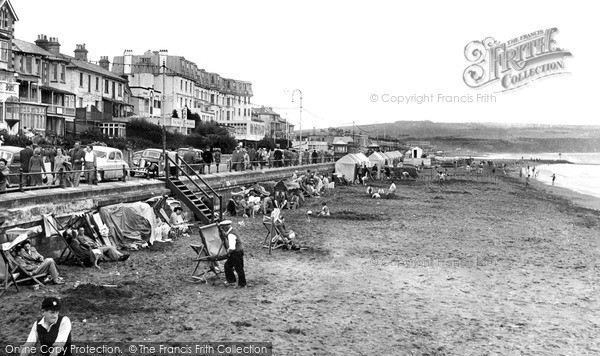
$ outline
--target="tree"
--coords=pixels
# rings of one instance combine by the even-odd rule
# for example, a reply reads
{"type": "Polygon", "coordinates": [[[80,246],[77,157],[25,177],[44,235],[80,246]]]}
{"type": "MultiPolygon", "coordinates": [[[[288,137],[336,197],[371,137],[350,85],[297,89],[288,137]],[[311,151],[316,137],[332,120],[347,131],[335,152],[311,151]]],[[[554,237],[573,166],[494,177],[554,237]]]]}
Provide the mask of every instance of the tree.
{"type": "Polygon", "coordinates": [[[270,137],[266,136],[262,138],[257,144],[259,148],[262,147],[266,148],[268,150],[272,149],[270,148],[275,148],[275,141],[270,137]]]}

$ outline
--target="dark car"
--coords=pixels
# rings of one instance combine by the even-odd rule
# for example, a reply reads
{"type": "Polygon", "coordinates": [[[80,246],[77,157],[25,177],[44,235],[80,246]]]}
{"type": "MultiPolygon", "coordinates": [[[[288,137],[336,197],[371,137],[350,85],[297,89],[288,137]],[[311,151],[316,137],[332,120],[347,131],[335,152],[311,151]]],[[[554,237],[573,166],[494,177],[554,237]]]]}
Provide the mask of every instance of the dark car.
{"type": "MultiPolygon", "coordinates": [[[[21,168],[20,152],[24,148],[13,146],[0,146],[0,158],[3,158],[7,160],[9,169],[11,173],[18,174],[21,168]]],[[[9,181],[11,185],[15,184],[19,184],[19,177],[15,175],[9,177],[9,181]]]]}
{"type": "MultiPolygon", "coordinates": [[[[154,149],[150,148],[143,151],[136,165],[135,162],[136,161],[132,162],[132,166],[130,171],[130,175],[133,176],[137,173],[146,175],[149,173],[147,169],[155,163],[157,175],[161,175],[164,174],[164,163],[165,161],[162,153],[162,149],[154,149]]],[[[170,151],[166,151],[169,156],[175,161],[176,152],[170,151]]]]}

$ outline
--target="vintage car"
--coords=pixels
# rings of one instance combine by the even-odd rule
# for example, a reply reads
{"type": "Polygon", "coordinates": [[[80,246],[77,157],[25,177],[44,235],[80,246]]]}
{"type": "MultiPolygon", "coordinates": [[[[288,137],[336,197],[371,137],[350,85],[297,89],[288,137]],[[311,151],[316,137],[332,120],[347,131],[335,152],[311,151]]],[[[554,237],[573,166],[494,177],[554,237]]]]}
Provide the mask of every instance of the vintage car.
{"type": "MultiPolygon", "coordinates": [[[[146,176],[151,175],[164,175],[164,168],[165,160],[162,153],[162,149],[149,148],[144,150],[143,151],[138,161],[137,165],[131,167],[130,175],[133,177],[137,174],[141,174],[146,176]]],[[[167,153],[174,161],[176,156],[176,152],[172,151],[167,151],[167,153]]]]}
{"type": "Polygon", "coordinates": [[[139,162],[142,156],[143,150],[141,150],[133,153],[133,155],[131,159],[131,165],[132,167],[136,167],[139,166],[139,162]]]}
{"type": "MultiPolygon", "coordinates": [[[[13,146],[0,146],[0,158],[3,158],[7,160],[9,169],[11,174],[18,174],[20,170],[21,166],[20,156],[20,152],[24,148],[13,146]]],[[[19,180],[18,176],[9,176],[9,184],[18,184],[19,180]]]]}
{"type": "Polygon", "coordinates": [[[103,181],[111,179],[123,179],[129,170],[129,165],[123,158],[123,154],[121,150],[115,148],[100,146],[93,146],[93,151],[96,155],[97,168],[99,181],[103,181]]]}

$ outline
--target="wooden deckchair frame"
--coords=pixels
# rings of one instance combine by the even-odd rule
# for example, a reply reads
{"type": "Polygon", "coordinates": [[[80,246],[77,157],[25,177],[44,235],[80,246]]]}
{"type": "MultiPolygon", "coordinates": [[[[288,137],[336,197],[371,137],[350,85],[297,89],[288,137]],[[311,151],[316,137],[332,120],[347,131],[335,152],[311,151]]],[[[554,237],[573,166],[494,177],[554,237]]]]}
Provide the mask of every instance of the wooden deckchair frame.
{"type": "Polygon", "coordinates": [[[199,233],[202,244],[200,245],[194,244],[190,244],[190,246],[196,254],[192,261],[197,262],[195,267],[190,277],[195,281],[207,282],[207,274],[211,272],[215,274],[216,277],[223,272],[218,267],[218,262],[227,258],[227,240],[224,233],[218,224],[219,223],[215,223],[199,227],[199,233]],[[207,231],[214,228],[215,226],[221,243],[216,254],[217,255],[211,254],[211,250],[208,246],[207,237],[207,231]],[[203,272],[201,277],[196,275],[201,263],[208,262],[210,266],[203,272]]]}
{"type": "Polygon", "coordinates": [[[13,248],[23,241],[27,240],[27,235],[23,235],[23,237],[19,237],[11,243],[9,248],[5,249],[4,248],[0,249],[0,253],[5,264],[5,276],[3,289],[0,292],[1,297],[8,289],[13,284],[19,293],[18,284],[27,281],[33,281],[41,286],[45,285],[37,279],[44,277],[49,273],[43,273],[33,274],[17,263],[11,252],[13,248]]]}
{"type": "Polygon", "coordinates": [[[79,258],[71,246],[69,242],[65,236],[66,230],[74,225],[81,217],[74,215],[70,217],[64,227],[56,218],[54,214],[49,214],[57,224],[58,226],[54,225],[53,221],[47,220],[55,231],[59,233],[55,235],[60,236],[66,246],[62,251],[57,261],[58,264],[62,264],[72,258],[75,259],[76,263],[81,266],[85,267],[84,261],[79,258]]]}

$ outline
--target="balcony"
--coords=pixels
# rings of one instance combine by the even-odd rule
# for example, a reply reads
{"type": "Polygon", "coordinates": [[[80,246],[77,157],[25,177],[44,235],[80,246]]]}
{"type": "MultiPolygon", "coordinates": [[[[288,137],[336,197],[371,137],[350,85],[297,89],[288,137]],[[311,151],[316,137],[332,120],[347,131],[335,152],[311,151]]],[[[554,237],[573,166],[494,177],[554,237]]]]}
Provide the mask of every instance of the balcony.
{"type": "Polygon", "coordinates": [[[88,112],[86,108],[76,108],[75,110],[76,112],[75,117],[77,121],[86,121],[107,122],[112,121],[113,117],[111,113],[105,113],[97,111],[94,106],[92,111],[88,112]]]}
{"type": "Polygon", "coordinates": [[[49,105],[47,109],[47,114],[53,114],[69,116],[75,116],[76,113],[75,108],[70,108],[62,106],[54,105],[49,105]]]}

